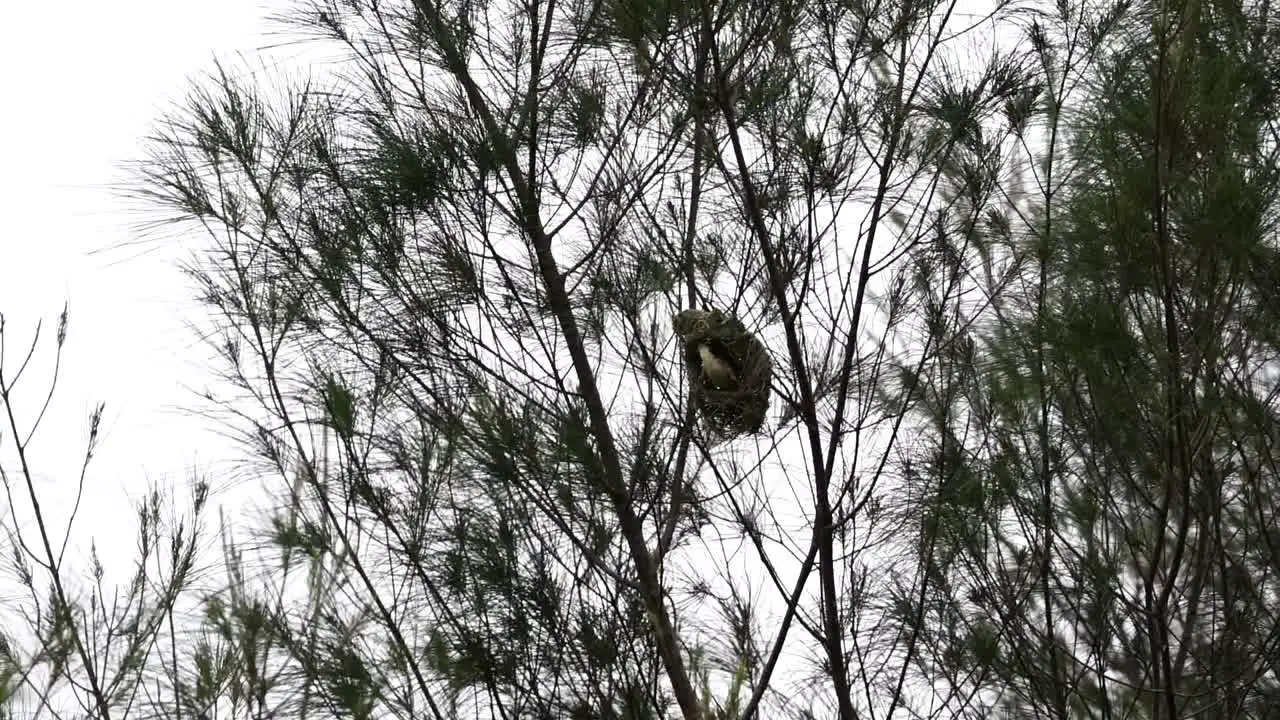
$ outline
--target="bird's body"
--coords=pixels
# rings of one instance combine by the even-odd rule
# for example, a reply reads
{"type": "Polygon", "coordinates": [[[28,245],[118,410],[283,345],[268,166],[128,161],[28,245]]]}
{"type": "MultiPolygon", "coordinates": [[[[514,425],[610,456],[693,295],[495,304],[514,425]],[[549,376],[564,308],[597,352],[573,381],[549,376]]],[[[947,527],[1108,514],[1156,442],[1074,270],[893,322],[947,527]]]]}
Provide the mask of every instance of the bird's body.
{"type": "Polygon", "coordinates": [[[713,386],[719,389],[730,389],[736,387],[738,380],[737,374],[733,367],[724,359],[718,356],[707,343],[699,343],[698,348],[703,373],[713,386]]]}

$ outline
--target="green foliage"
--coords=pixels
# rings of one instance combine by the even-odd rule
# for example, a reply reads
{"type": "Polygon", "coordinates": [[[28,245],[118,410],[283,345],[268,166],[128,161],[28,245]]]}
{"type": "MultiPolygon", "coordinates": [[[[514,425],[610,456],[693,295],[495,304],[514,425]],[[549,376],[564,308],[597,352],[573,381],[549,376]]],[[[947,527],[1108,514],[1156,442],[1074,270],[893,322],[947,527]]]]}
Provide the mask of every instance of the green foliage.
{"type": "Polygon", "coordinates": [[[100,559],[95,538],[84,544],[86,558],[72,559],[69,549],[84,538],[71,532],[81,511],[86,479],[91,476],[91,462],[100,450],[104,405],[94,407],[87,418],[88,436],[83,450],[78,489],[73,485],[71,507],[51,507],[42,478],[40,444],[32,442],[41,432],[63,365],[62,352],[68,336],[68,312],[63,309],[54,332],[52,372],[48,390],[38,395],[42,403],[32,415],[17,389],[30,378],[31,362],[42,345],[40,324],[17,368],[13,369],[11,335],[0,313],[0,447],[7,459],[0,463],[0,482],[5,488],[6,507],[3,516],[6,566],[15,581],[4,597],[4,632],[0,634],[0,717],[11,718],[61,712],[72,698],[84,715],[98,718],[123,717],[141,705],[137,697],[160,642],[176,640],[172,618],[194,583],[197,547],[202,539],[201,516],[209,495],[209,487],[202,479],[191,482],[186,509],[166,506],[173,497],[154,488],[135,502],[137,555],[122,577],[119,558],[100,559]]]}
{"type": "Polygon", "coordinates": [[[324,402],[324,406],[327,412],[329,421],[340,439],[348,442],[353,438],[355,431],[355,400],[351,391],[347,388],[340,385],[338,379],[330,377],[326,379],[324,402]]]}
{"type": "MultiPolygon", "coordinates": [[[[1004,716],[1100,717],[1255,716],[1279,687],[1268,642],[1239,634],[1237,622],[1273,629],[1279,621],[1265,601],[1275,565],[1268,543],[1252,544],[1272,522],[1270,503],[1254,504],[1277,481],[1267,470],[1277,446],[1274,376],[1260,370],[1277,356],[1274,313],[1265,321],[1259,313],[1272,291],[1248,266],[1253,261],[1269,267],[1279,251],[1273,218],[1280,186],[1265,128],[1276,121],[1278,108],[1258,94],[1262,35],[1246,28],[1273,22],[1256,8],[1191,2],[1116,11],[1101,53],[1077,71],[1089,84],[1071,96],[1046,86],[1043,109],[1069,108],[1068,120],[1044,116],[1054,144],[1034,149],[1039,194],[1024,202],[1011,194],[976,193],[971,163],[959,162],[947,174],[976,217],[1023,218],[1027,223],[1011,235],[997,222],[984,231],[950,221],[967,240],[956,261],[934,263],[926,287],[955,283],[955,293],[931,290],[927,303],[939,349],[917,374],[920,417],[936,447],[905,460],[912,483],[940,509],[922,519],[922,546],[942,574],[929,597],[946,598],[969,637],[973,655],[940,656],[940,672],[973,674],[973,690],[997,693],[1004,716]],[[1238,409],[1264,407],[1246,426],[1229,419],[1238,409]],[[974,347],[959,358],[941,345],[974,347]]],[[[945,637],[935,615],[920,613],[903,620],[932,643],[945,637]]],[[[1041,26],[1032,43],[1047,64],[1063,46],[1041,26]]],[[[1032,113],[1008,113],[1007,133],[1022,145],[1032,113]]],[[[939,239],[935,257],[954,257],[954,246],[939,239]]],[[[1000,183],[1013,183],[1016,170],[1002,163],[1000,183]]]]}

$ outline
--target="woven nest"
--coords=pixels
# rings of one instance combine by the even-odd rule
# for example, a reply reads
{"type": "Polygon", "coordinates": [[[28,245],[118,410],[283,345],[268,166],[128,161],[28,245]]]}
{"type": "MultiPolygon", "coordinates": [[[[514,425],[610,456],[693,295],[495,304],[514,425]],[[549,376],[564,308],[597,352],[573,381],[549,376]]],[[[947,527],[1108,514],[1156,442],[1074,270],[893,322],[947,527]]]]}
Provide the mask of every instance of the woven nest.
{"type": "Polygon", "coordinates": [[[738,435],[756,433],[762,428],[769,406],[772,361],[766,347],[737,319],[718,310],[691,310],[676,313],[673,320],[674,331],[683,343],[686,363],[695,404],[707,425],[719,435],[738,435]]]}

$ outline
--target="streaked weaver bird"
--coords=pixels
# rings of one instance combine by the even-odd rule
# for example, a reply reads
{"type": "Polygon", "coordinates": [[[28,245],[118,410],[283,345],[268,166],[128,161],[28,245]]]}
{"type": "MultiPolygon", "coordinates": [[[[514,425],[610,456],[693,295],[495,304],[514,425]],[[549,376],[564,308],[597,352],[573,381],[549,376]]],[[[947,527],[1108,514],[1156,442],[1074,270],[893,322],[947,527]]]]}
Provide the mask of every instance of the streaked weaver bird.
{"type": "Polygon", "coordinates": [[[711,385],[720,390],[728,390],[735,389],[739,382],[739,374],[733,363],[732,358],[723,353],[717,353],[710,342],[703,341],[697,344],[697,350],[701,365],[702,374],[711,385]]]}
{"type": "Polygon", "coordinates": [[[727,390],[735,388],[741,376],[740,370],[730,351],[715,334],[725,322],[725,316],[719,310],[694,310],[690,309],[677,314],[672,320],[676,333],[684,343],[687,360],[699,370],[699,378],[716,389],[727,390]]]}

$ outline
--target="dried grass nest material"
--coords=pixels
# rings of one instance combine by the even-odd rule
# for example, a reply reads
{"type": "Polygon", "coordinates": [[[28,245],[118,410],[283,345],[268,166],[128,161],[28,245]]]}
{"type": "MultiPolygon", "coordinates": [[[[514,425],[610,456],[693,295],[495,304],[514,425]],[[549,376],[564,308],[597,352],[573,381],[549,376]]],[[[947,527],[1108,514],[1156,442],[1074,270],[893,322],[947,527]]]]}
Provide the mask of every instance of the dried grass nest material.
{"type": "Polygon", "coordinates": [[[723,435],[738,435],[760,432],[769,407],[773,365],[765,345],[735,317],[715,309],[701,310],[690,309],[679,312],[673,318],[673,329],[684,345],[685,359],[695,403],[704,420],[712,430],[723,435]]]}

